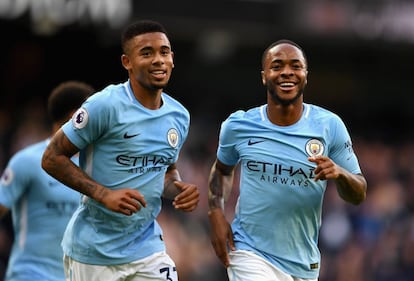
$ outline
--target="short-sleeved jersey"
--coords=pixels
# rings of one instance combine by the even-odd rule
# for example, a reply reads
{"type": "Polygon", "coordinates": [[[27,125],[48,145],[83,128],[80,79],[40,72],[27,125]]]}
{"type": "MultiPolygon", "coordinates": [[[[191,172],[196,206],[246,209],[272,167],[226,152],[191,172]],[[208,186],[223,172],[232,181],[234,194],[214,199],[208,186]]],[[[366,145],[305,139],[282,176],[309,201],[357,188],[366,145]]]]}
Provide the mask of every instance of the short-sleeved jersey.
{"type": "Polygon", "coordinates": [[[313,181],[315,164],[307,160],[312,155],[326,155],[336,163],[352,173],[361,173],[358,161],[353,151],[350,136],[343,122],[336,114],[317,106],[304,103],[304,111],[299,121],[289,126],[277,126],[269,121],[266,112],[267,104],[247,111],[238,111],[230,115],[222,124],[217,155],[218,159],[225,164],[230,165],[240,164],[240,191],[232,227],[237,248],[252,251],[265,258],[279,268],[291,275],[307,279],[315,278],[319,275],[320,253],[317,245],[321,219],[322,203],[327,181],[313,181]]]}
{"type": "Polygon", "coordinates": [[[167,167],[176,162],[181,148],[188,134],[190,119],[189,112],[177,101],[165,93],[161,94],[162,104],[158,110],[151,110],[140,104],[133,94],[129,81],[123,83],[109,86],[91,96],[63,127],[63,131],[72,143],[80,149],[80,167],[97,182],[110,189],[130,188],[138,190],[145,198],[147,206],[131,216],[110,211],[94,200],[85,196],[79,208],[75,213],[69,224],[62,243],[64,252],[76,260],[84,263],[101,265],[127,263],[150,255],[159,251],[165,250],[161,229],[156,220],[161,208],[161,199],[167,167]]]}
{"type": "MultiPolygon", "coordinates": [[[[45,172],[41,166],[41,159],[49,139],[27,147],[18,152],[12,157],[3,173],[0,183],[0,204],[12,210],[11,211],[13,228],[15,236],[10,256],[5,280],[9,281],[16,280],[46,280],[61,281],[65,280],[62,260],[63,252],[60,245],[67,223],[79,204],[80,198],[79,193],[65,186],[45,172]]],[[[72,160],[77,164],[78,158],[72,160]]]]}

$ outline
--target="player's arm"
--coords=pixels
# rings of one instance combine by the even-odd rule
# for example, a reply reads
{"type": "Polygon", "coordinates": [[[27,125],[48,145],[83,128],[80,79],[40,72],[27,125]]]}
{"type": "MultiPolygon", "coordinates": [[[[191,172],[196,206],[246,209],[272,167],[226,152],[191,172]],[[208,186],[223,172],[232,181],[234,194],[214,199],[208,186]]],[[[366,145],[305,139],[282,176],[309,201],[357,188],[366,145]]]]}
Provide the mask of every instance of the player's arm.
{"type": "Polygon", "coordinates": [[[194,210],[197,206],[199,201],[199,191],[197,186],[193,184],[187,183],[182,181],[178,170],[175,164],[171,164],[167,169],[164,182],[164,186],[163,197],[173,200],[173,206],[177,209],[185,211],[190,211],[194,210]]]}
{"type": "Polygon", "coordinates": [[[337,188],[338,193],[342,199],[353,204],[357,205],[361,203],[366,199],[366,195],[367,183],[365,179],[362,174],[353,174],[349,172],[342,168],[343,172],[340,175],[335,181],[337,188]]]}
{"type": "Polygon", "coordinates": [[[58,130],[54,137],[52,138],[43,155],[42,160],[42,167],[46,172],[66,185],[100,202],[107,192],[106,188],[98,184],[83,172],[70,158],[78,152],[78,148],[71,143],[62,130],[58,130]]]}
{"type": "Polygon", "coordinates": [[[224,164],[218,160],[216,160],[211,169],[208,181],[209,192],[208,193],[208,200],[209,210],[208,214],[211,227],[211,241],[217,256],[224,265],[226,267],[228,267],[230,262],[227,249],[227,245],[231,250],[235,250],[235,249],[231,227],[225,218],[224,207],[233,186],[234,172],[235,166],[229,166],[224,164]]]}
{"type": "Polygon", "coordinates": [[[67,186],[99,202],[109,209],[113,211],[129,215],[140,210],[141,207],[146,205],[144,198],[138,191],[130,189],[111,190],[98,183],[91,178],[70,159],[75,154],[80,150],[74,146],[60,128],[52,138],[43,155],[42,160],[42,168],[49,174],[67,186]]]}
{"type": "Polygon", "coordinates": [[[233,183],[234,174],[234,170],[235,166],[229,166],[224,164],[218,160],[216,160],[211,169],[208,181],[209,191],[208,196],[209,210],[212,211],[216,209],[220,209],[224,212],[224,205],[232,189],[233,183]]]}
{"type": "Polygon", "coordinates": [[[350,203],[357,205],[364,201],[366,198],[367,182],[363,175],[359,174],[354,174],[341,167],[335,163],[329,158],[325,156],[318,156],[314,157],[310,157],[309,161],[316,163],[317,165],[314,171],[315,175],[315,180],[326,180],[331,179],[335,181],[337,188],[339,196],[344,200],[350,203]]]}

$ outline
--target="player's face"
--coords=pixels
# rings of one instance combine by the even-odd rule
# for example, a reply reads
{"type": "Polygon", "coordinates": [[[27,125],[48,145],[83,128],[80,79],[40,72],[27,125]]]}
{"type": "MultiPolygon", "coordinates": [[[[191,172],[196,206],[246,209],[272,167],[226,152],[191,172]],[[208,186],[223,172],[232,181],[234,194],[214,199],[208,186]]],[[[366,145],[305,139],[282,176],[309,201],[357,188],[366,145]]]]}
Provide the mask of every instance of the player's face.
{"type": "Polygon", "coordinates": [[[122,60],[123,65],[129,72],[131,79],[135,79],[142,87],[151,90],[158,90],[166,87],[171,75],[172,69],[174,67],[173,60],[173,54],[170,43],[166,35],[160,32],[140,34],[129,41],[127,47],[127,53],[123,55],[122,60]]]}
{"type": "Polygon", "coordinates": [[[307,82],[307,67],[302,51],[296,47],[285,43],[276,46],[269,50],[265,59],[262,74],[262,80],[267,89],[267,91],[273,101],[278,104],[286,105],[293,104],[301,98],[307,82]]]}

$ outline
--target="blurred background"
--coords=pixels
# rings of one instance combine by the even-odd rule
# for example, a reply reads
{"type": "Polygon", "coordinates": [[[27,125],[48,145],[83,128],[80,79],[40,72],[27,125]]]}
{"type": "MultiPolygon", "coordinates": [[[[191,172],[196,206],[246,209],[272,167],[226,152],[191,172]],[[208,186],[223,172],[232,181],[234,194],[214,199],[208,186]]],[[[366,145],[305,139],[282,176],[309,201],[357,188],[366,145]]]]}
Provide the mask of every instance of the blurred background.
{"type": "MultiPolygon", "coordinates": [[[[64,80],[77,79],[90,83],[98,90],[109,84],[124,82],[128,76],[121,64],[120,33],[126,24],[135,19],[152,19],[160,21],[167,28],[175,56],[175,67],[167,92],[182,102],[192,113],[192,126],[178,165],[185,180],[200,185],[202,200],[197,210],[189,215],[175,212],[168,201],[158,220],[163,226],[169,253],[176,262],[181,281],[227,281],[225,271],[216,258],[210,243],[207,216],[207,177],[214,158],[220,124],[230,113],[238,109],[246,109],[265,103],[265,93],[260,76],[262,51],[272,42],[284,38],[296,41],[304,48],[309,62],[308,86],[305,92],[305,101],[323,106],[340,115],[348,126],[361,166],[368,181],[368,198],[361,206],[352,206],[340,200],[333,185],[329,185],[326,193],[320,241],[322,256],[320,281],[414,281],[414,150],[413,109],[414,95],[412,91],[414,56],[414,2],[407,0],[325,0],[258,0],[160,1],[104,0],[0,0],[0,33],[2,37],[0,48],[0,169],[4,169],[10,157],[18,150],[50,135],[45,106],[47,97],[53,87],[64,80]]],[[[0,281],[7,263],[13,233],[10,226],[10,218],[6,217],[0,223],[0,281]]],[[[238,189],[236,184],[225,214],[231,219],[238,189]]]]}

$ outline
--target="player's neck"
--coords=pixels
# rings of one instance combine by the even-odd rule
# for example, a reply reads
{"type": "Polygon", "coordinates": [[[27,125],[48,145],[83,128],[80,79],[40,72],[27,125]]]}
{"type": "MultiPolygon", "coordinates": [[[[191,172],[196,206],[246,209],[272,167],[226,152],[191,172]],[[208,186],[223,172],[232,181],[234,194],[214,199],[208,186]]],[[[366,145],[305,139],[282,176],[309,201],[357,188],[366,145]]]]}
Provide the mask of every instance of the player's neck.
{"type": "Polygon", "coordinates": [[[267,108],[267,115],[269,120],[274,124],[280,126],[289,126],[294,124],[299,121],[302,115],[303,111],[303,103],[298,104],[294,104],[284,105],[272,103],[268,103],[267,108]]]}
{"type": "Polygon", "coordinates": [[[138,85],[132,85],[133,94],[140,104],[149,109],[154,110],[158,109],[162,106],[162,101],[161,97],[162,89],[159,89],[153,90],[141,87],[138,85]]]}

